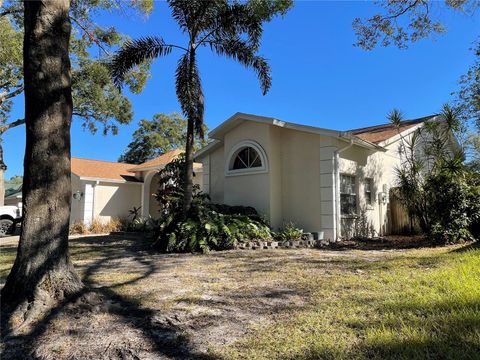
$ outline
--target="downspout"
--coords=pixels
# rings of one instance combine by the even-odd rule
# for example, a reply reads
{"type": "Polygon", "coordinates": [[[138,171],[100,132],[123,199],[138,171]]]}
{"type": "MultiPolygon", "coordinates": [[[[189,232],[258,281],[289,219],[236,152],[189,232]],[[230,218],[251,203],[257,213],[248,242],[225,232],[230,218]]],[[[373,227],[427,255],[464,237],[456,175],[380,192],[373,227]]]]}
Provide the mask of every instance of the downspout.
{"type": "MultiPolygon", "coordinates": [[[[334,151],[334,182],[335,180],[334,192],[335,219],[334,235],[335,241],[340,240],[341,232],[341,225],[340,192],[340,175],[339,162],[340,154],[346,150],[353,146],[353,139],[350,134],[349,139],[349,144],[342,148],[338,149],[334,151]]],[[[344,133],[340,133],[340,138],[344,138],[344,133]]]]}
{"type": "Polygon", "coordinates": [[[99,181],[97,180],[92,186],[92,217],[91,222],[92,224],[95,219],[95,215],[96,197],[96,188],[98,184],[99,186],[99,181]]]}

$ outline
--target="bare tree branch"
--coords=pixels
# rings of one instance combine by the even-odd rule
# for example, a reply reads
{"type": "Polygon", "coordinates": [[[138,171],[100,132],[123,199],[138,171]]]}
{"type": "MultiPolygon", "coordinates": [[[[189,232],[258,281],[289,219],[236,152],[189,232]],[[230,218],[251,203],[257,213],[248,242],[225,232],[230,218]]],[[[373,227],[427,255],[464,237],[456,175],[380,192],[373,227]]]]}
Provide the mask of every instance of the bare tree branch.
{"type": "Polygon", "coordinates": [[[5,101],[18,95],[22,93],[25,87],[21,86],[20,87],[10,93],[0,94],[0,105],[5,102],[5,101]]]}
{"type": "Polygon", "coordinates": [[[24,124],[25,123],[25,119],[18,119],[8,124],[2,125],[0,127],[0,135],[1,135],[10,129],[24,124]]]}

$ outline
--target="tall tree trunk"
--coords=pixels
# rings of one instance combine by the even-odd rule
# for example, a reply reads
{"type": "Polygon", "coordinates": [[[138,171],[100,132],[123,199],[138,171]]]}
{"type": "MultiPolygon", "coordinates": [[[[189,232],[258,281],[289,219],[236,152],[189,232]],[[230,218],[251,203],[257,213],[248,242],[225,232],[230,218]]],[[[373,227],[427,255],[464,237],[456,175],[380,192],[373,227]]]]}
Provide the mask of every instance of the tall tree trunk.
{"type": "Polygon", "coordinates": [[[38,308],[37,304],[50,304],[80,290],[82,285],[70,261],[68,247],[68,238],[71,196],[70,163],[70,129],[72,113],[72,102],[69,51],[69,42],[71,27],[69,16],[70,0],[45,0],[41,1],[24,1],[24,23],[25,27],[24,42],[24,59],[26,146],[24,162],[23,205],[24,219],[16,259],[2,291],[2,309],[10,306],[17,307],[21,304],[27,304],[30,310],[38,308]]]}
{"type": "Polygon", "coordinates": [[[2,139],[0,139],[0,206],[4,206],[5,192],[4,177],[4,173],[7,168],[4,162],[3,155],[3,148],[2,139]]]}
{"type": "Polygon", "coordinates": [[[195,124],[195,120],[199,115],[197,106],[198,102],[196,97],[199,96],[198,89],[194,84],[195,79],[194,77],[196,56],[194,46],[190,45],[191,47],[189,53],[189,77],[187,86],[189,90],[187,125],[186,148],[185,155],[184,188],[183,211],[183,218],[186,218],[190,209],[193,198],[193,158],[194,144],[195,124]]]}
{"type": "Polygon", "coordinates": [[[194,120],[190,117],[186,120],[188,121],[187,126],[186,149],[185,157],[184,186],[183,213],[183,217],[186,217],[191,206],[192,201],[193,197],[193,160],[194,138],[194,120]]]}

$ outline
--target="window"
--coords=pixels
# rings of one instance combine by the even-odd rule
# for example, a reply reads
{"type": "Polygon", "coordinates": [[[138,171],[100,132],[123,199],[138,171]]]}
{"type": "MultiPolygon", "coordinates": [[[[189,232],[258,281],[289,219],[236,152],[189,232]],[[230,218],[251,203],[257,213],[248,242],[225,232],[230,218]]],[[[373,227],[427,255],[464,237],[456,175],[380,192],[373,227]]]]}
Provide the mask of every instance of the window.
{"type": "Polygon", "coordinates": [[[356,180],[355,176],[347,175],[340,175],[340,191],[341,213],[343,215],[355,215],[357,211],[357,203],[356,184],[356,180]]]}
{"type": "Polygon", "coordinates": [[[232,170],[246,169],[253,168],[257,168],[262,167],[262,162],[259,154],[254,148],[250,147],[245,147],[240,150],[237,154],[233,162],[232,170]]]}
{"type": "Polygon", "coordinates": [[[268,172],[268,166],[266,153],[260,145],[254,141],[250,140],[245,140],[232,147],[227,158],[228,160],[225,165],[225,172],[227,176],[245,175],[263,173],[268,172]]]}
{"type": "Polygon", "coordinates": [[[373,205],[374,198],[373,193],[373,179],[371,178],[366,178],[364,184],[364,193],[367,206],[368,205],[373,205]]]}

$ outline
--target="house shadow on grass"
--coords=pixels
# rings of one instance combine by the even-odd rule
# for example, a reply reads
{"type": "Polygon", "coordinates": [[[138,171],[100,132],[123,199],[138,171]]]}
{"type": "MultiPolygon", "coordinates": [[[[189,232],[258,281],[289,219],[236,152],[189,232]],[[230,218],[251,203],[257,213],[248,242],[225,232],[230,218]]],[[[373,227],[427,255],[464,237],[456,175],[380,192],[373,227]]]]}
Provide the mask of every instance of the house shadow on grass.
{"type": "MultiPolygon", "coordinates": [[[[84,358],[121,359],[138,359],[147,353],[149,358],[202,359],[212,360],[217,358],[196,351],[184,331],[178,326],[170,321],[160,311],[140,306],[134,297],[123,295],[115,289],[124,286],[134,284],[149,277],[155,272],[162,269],[161,262],[143,258],[139,253],[147,250],[149,246],[137,237],[127,238],[123,236],[116,237],[88,236],[71,240],[72,253],[83,258],[94,256],[96,260],[83,269],[83,282],[85,286],[81,291],[58,304],[34,324],[27,333],[13,334],[8,326],[9,314],[2,314],[2,360],[17,359],[47,359],[55,357],[49,349],[45,350],[46,339],[53,341],[57,335],[63,335],[65,339],[79,337],[85,349],[69,349],[70,353],[67,358],[79,359],[84,358]],[[120,329],[130,329],[144,339],[144,344],[116,344],[100,347],[101,339],[89,337],[82,339],[82,328],[76,328],[75,323],[85,322],[88,329],[88,319],[99,315],[112,317],[120,324],[120,329]],[[113,260],[125,258],[126,256],[138,263],[143,270],[131,279],[106,286],[99,285],[95,280],[95,274],[113,260]],[[51,326],[55,321],[62,318],[68,321],[67,334],[50,334],[51,326]],[[84,251],[83,247],[91,247],[84,251]]],[[[108,337],[109,333],[99,333],[97,337],[108,337]]]]}

